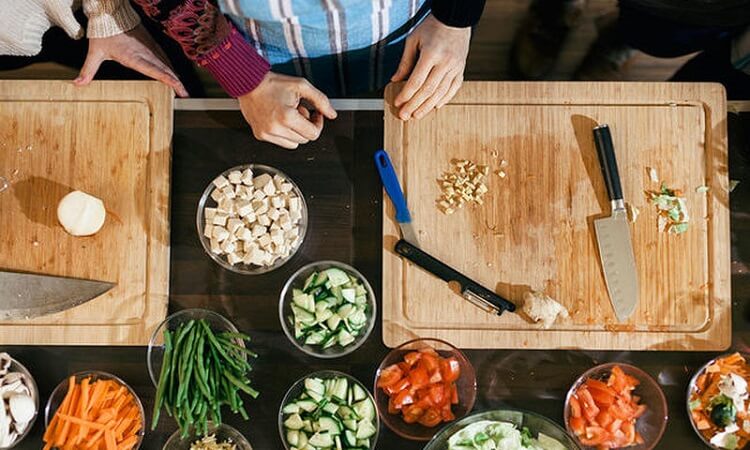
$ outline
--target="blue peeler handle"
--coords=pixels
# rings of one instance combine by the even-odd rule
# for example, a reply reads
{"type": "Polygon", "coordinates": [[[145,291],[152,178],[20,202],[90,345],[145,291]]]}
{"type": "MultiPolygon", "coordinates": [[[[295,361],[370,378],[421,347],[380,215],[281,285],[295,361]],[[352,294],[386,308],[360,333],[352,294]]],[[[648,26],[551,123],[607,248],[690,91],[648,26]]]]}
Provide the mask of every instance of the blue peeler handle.
{"type": "Polygon", "coordinates": [[[375,162],[382,182],[387,193],[394,205],[396,212],[396,220],[400,223],[411,223],[411,218],[404,195],[389,156],[385,150],[378,150],[374,156],[375,162]]]}

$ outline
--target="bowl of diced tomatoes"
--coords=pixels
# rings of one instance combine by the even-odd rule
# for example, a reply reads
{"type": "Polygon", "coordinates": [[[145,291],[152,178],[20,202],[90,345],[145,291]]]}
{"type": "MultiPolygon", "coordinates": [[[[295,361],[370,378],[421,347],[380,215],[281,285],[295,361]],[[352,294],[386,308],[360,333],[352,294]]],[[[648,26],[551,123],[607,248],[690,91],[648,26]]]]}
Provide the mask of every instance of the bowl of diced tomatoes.
{"type": "Polygon", "coordinates": [[[595,367],[585,372],[573,385],[566,396],[564,418],[567,430],[577,441],[582,448],[610,449],[625,448],[636,450],[651,450],[656,446],[665,431],[668,415],[666,399],[660,386],[650,375],[635,366],[619,363],[607,363],[595,367]]]}
{"type": "Polygon", "coordinates": [[[374,394],[378,410],[384,423],[397,434],[406,439],[426,441],[431,439],[444,424],[462,418],[472,410],[476,397],[476,376],[474,368],[464,354],[457,348],[443,340],[426,338],[409,341],[392,350],[384,359],[376,372],[374,394]]]}

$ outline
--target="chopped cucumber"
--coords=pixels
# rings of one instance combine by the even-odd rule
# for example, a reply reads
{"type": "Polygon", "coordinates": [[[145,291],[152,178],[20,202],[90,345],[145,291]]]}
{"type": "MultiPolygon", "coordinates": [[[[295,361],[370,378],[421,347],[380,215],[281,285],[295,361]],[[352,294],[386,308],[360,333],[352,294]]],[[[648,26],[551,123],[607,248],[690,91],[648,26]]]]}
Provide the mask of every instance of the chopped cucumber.
{"type": "Polygon", "coordinates": [[[309,346],[318,346],[322,349],[330,349],[336,347],[345,347],[354,343],[371,319],[368,315],[369,309],[367,302],[367,288],[355,277],[335,267],[319,272],[315,272],[306,279],[301,290],[295,287],[292,291],[292,315],[287,318],[289,324],[293,327],[295,339],[309,346]]]}
{"type": "Polygon", "coordinates": [[[282,407],[282,413],[285,417],[283,424],[285,437],[289,447],[299,450],[357,450],[370,449],[373,443],[372,439],[377,432],[375,425],[375,408],[366,390],[358,383],[343,377],[336,377],[324,380],[319,378],[311,377],[304,380],[304,391],[297,397],[282,407]]]}

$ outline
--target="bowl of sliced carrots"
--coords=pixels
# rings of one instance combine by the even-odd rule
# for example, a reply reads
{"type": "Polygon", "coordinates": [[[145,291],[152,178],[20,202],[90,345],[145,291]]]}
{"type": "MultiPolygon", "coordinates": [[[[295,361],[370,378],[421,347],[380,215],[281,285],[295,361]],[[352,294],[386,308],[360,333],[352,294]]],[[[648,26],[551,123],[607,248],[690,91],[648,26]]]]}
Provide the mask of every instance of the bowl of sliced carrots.
{"type": "Polygon", "coordinates": [[[634,366],[621,363],[608,363],[594,367],[583,374],[573,385],[567,395],[564,410],[564,417],[566,428],[582,448],[610,449],[623,448],[638,450],[651,450],[656,446],[665,431],[668,415],[666,399],[660,386],[649,374],[634,366]]]}
{"type": "Polygon", "coordinates": [[[739,353],[734,353],[721,356],[710,361],[694,374],[689,384],[687,396],[687,409],[693,428],[708,447],[715,449],[740,449],[747,448],[750,441],[750,412],[748,412],[748,383],[750,383],[750,367],[746,356],[739,353]]]}
{"type": "Polygon", "coordinates": [[[61,382],[52,393],[45,408],[45,418],[46,428],[43,438],[45,450],[69,448],[89,448],[97,450],[136,450],[140,447],[144,434],[145,413],[141,402],[133,390],[121,379],[111,374],[97,371],[87,371],[74,374],[61,382]]]}
{"type": "Polygon", "coordinates": [[[383,421],[393,432],[406,439],[428,441],[447,423],[460,419],[471,411],[475,403],[477,386],[475,370],[466,356],[457,348],[443,340],[426,338],[409,341],[393,349],[382,361],[376,373],[375,380],[374,395],[377,408],[383,421]]]}

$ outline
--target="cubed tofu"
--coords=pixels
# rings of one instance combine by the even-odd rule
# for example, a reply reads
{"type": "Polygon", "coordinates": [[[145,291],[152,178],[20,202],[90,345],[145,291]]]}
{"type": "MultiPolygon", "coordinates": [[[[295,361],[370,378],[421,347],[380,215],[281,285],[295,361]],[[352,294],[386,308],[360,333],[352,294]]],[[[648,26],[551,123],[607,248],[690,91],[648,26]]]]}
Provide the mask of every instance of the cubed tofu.
{"type": "Polygon", "coordinates": [[[224,241],[229,237],[229,233],[224,227],[220,226],[214,226],[212,230],[212,234],[213,238],[220,242],[224,241]]]}
{"type": "Polygon", "coordinates": [[[236,196],[234,189],[230,184],[222,189],[222,192],[226,198],[230,199],[234,199],[236,196]]]}
{"type": "Polygon", "coordinates": [[[278,246],[282,245],[283,244],[285,240],[284,241],[283,231],[281,230],[272,230],[270,234],[272,242],[278,246]]]}
{"type": "Polygon", "coordinates": [[[241,219],[235,218],[231,218],[228,220],[227,227],[228,231],[233,234],[240,228],[243,227],[243,222],[241,219]]]}
{"type": "Polygon", "coordinates": [[[256,250],[260,248],[258,244],[255,240],[248,240],[250,241],[245,241],[243,245],[243,249],[246,254],[252,252],[250,251],[256,250]]]}
{"type": "Polygon", "coordinates": [[[282,193],[288,193],[292,191],[293,189],[293,187],[291,183],[282,183],[279,189],[282,193]]]}
{"type": "Polygon", "coordinates": [[[258,238],[263,235],[267,233],[267,229],[266,227],[259,224],[255,224],[251,229],[253,237],[258,238]]]}
{"type": "Polygon", "coordinates": [[[248,186],[252,186],[253,182],[253,174],[252,170],[248,168],[243,171],[242,174],[241,180],[244,185],[248,186]]]}
{"type": "Polygon", "coordinates": [[[281,227],[278,222],[274,222],[270,225],[269,230],[272,231],[277,230],[281,230],[281,227]]]}
{"type": "Polygon", "coordinates": [[[213,180],[213,184],[217,187],[215,188],[221,189],[225,187],[229,184],[229,182],[225,176],[221,175],[219,176],[213,180]]]}
{"type": "Polygon", "coordinates": [[[281,215],[278,222],[280,226],[283,230],[288,230],[292,228],[292,222],[290,216],[287,214],[283,214],[285,215],[281,215]]]}
{"type": "Polygon", "coordinates": [[[242,226],[235,234],[239,239],[245,241],[249,241],[253,239],[252,233],[251,230],[244,226],[242,226]]]}
{"type": "Polygon", "coordinates": [[[216,213],[216,208],[209,207],[205,207],[207,208],[204,208],[204,216],[207,221],[209,221],[213,218],[216,213]]]}
{"type": "Polygon", "coordinates": [[[270,202],[268,198],[265,198],[260,201],[260,206],[257,208],[254,207],[254,211],[256,215],[260,215],[265,214],[268,212],[270,206],[270,202]]]}
{"type": "Polygon", "coordinates": [[[271,225],[271,220],[268,216],[267,214],[261,214],[257,216],[257,222],[261,225],[268,227],[267,226],[271,225]]]}
{"type": "Polygon", "coordinates": [[[235,242],[232,242],[228,240],[225,241],[221,243],[221,248],[224,253],[228,254],[232,253],[236,250],[236,246],[235,242]]]}
{"type": "Polygon", "coordinates": [[[278,209],[272,208],[268,211],[267,217],[271,219],[269,220],[275,221],[279,220],[280,214],[278,209]]]}
{"type": "Polygon", "coordinates": [[[280,189],[280,186],[286,182],[286,179],[280,175],[278,174],[277,174],[273,176],[273,180],[275,185],[277,189],[280,189]]]}
{"type": "Polygon", "coordinates": [[[259,175],[253,179],[253,184],[256,190],[261,189],[266,186],[269,182],[272,182],[272,177],[268,174],[262,174],[260,175],[259,175]]]}
{"type": "Polygon", "coordinates": [[[299,235],[299,227],[295,227],[288,230],[285,230],[284,233],[285,240],[290,241],[292,240],[299,235]]]}
{"type": "Polygon", "coordinates": [[[291,212],[300,211],[301,209],[301,203],[299,198],[295,196],[290,196],[288,200],[289,207],[289,211],[291,212]]]}
{"type": "Polygon", "coordinates": [[[271,200],[271,205],[272,207],[277,209],[281,208],[285,206],[285,201],[283,197],[279,196],[274,196],[271,200]]]}
{"type": "Polygon", "coordinates": [[[216,225],[222,227],[226,226],[228,215],[222,213],[218,213],[213,217],[212,221],[213,225],[216,225]]]}
{"type": "Polygon", "coordinates": [[[230,265],[235,265],[241,262],[242,262],[242,255],[239,254],[235,252],[234,252],[227,254],[227,260],[230,265]]]}
{"type": "Polygon", "coordinates": [[[220,203],[225,197],[224,193],[219,189],[215,189],[211,192],[210,196],[215,202],[220,203]]]}
{"type": "Polygon", "coordinates": [[[297,210],[298,211],[290,211],[290,218],[293,224],[295,224],[299,222],[300,219],[301,221],[302,216],[301,211],[297,210]]]}
{"type": "Polygon", "coordinates": [[[253,212],[254,210],[251,202],[247,200],[241,200],[236,203],[235,208],[237,213],[240,217],[244,217],[253,212]]]}
{"type": "Polygon", "coordinates": [[[250,263],[259,266],[263,266],[265,261],[267,257],[267,253],[264,251],[259,249],[254,251],[253,251],[250,258],[250,263]]]}
{"type": "Polygon", "coordinates": [[[214,235],[212,233],[213,229],[213,225],[211,223],[207,222],[205,225],[203,235],[208,238],[210,238],[214,235]]]}
{"type": "Polygon", "coordinates": [[[249,214],[243,217],[243,218],[245,221],[245,223],[249,225],[254,223],[257,219],[257,217],[254,212],[250,212],[249,214]]]}
{"type": "Polygon", "coordinates": [[[262,189],[255,189],[253,192],[252,198],[257,200],[261,200],[266,198],[266,195],[262,189]]]}
{"type": "Polygon", "coordinates": [[[264,234],[258,238],[258,242],[261,248],[267,248],[272,242],[272,240],[270,234],[266,233],[267,234],[264,234]]]}
{"type": "Polygon", "coordinates": [[[229,172],[228,177],[227,177],[229,182],[236,185],[241,183],[242,173],[241,171],[237,170],[229,172]]]}
{"type": "Polygon", "coordinates": [[[218,255],[222,253],[220,242],[216,239],[211,239],[210,242],[210,248],[212,253],[218,255]]]}
{"type": "Polygon", "coordinates": [[[267,196],[271,196],[275,195],[277,190],[276,187],[272,181],[270,181],[263,186],[263,191],[267,196]]]}

